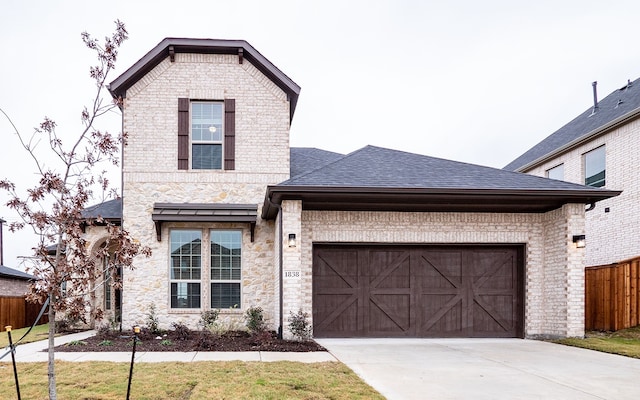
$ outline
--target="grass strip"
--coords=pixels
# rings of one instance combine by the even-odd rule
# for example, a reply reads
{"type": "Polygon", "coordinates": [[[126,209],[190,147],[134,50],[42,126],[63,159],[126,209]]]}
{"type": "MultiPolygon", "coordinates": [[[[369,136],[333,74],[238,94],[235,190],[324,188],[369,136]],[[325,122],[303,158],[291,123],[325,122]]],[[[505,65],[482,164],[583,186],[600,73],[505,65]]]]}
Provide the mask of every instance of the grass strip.
{"type": "MultiPolygon", "coordinates": [[[[276,362],[233,362],[154,363],[139,363],[135,365],[132,386],[132,398],[139,399],[297,399],[384,399],[381,395],[365,383],[345,365],[335,362],[316,363],[276,362]]],[[[56,362],[58,397],[64,399],[122,400],[126,394],[129,363],[91,362],[56,362]]],[[[47,372],[45,363],[18,363],[18,369],[22,398],[43,399],[47,397],[47,372]]],[[[16,395],[10,363],[0,363],[0,398],[11,398],[16,395]]]]}

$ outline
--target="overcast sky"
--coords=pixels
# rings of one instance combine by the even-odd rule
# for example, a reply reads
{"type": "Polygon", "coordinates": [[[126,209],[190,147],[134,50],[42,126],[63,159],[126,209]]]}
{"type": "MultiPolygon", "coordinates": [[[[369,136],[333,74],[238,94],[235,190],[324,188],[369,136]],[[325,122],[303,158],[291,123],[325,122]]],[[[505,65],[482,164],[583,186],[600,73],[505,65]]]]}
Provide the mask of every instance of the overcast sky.
{"type": "MultiPolygon", "coordinates": [[[[291,130],[291,144],[348,153],[368,144],[500,168],[592,105],[592,81],[597,81],[600,98],[640,76],[639,28],[635,17],[640,15],[640,1],[529,1],[499,0],[435,1],[421,0],[225,1],[96,1],[2,0],[0,7],[0,106],[12,119],[21,132],[28,135],[45,115],[57,121],[59,135],[78,133],[81,111],[94,92],[87,68],[96,61],[92,52],[83,47],[80,34],[84,30],[100,38],[113,32],[115,18],[124,21],[131,37],[122,47],[114,79],[166,37],[245,39],[302,88],[291,130]]],[[[0,114],[0,177],[9,177],[24,188],[33,185],[35,176],[7,121],[0,114]]],[[[33,240],[26,232],[11,235],[5,227],[4,265],[21,268],[19,256],[29,255],[33,240]]],[[[119,128],[120,114],[114,113],[102,121],[102,126],[114,130],[119,128]]],[[[0,207],[0,216],[11,223],[18,217],[4,205],[0,207]]]]}

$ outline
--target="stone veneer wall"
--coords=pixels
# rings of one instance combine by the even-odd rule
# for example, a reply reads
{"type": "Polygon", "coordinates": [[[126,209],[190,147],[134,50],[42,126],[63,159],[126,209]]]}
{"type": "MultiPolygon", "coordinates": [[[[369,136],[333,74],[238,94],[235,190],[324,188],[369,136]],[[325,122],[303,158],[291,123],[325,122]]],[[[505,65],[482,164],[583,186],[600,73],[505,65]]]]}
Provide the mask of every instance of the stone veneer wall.
{"type": "MultiPolygon", "coordinates": [[[[274,245],[275,222],[258,219],[255,230],[255,240],[251,243],[249,224],[191,224],[183,223],[163,224],[162,241],[158,242],[151,215],[154,203],[237,203],[262,205],[267,185],[280,183],[289,178],[289,104],[286,94],[245,59],[241,65],[236,55],[196,54],[178,53],[173,63],[167,58],[127,91],[123,115],[124,130],[129,133],[128,145],[124,148],[123,167],[123,205],[124,227],[144,245],[150,246],[153,253],[150,258],[137,257],[135,271],[124,271],[123,310],[123,326],[145,322],[150,304],[155,304],[160,325],[166,329],[173,322],[183,322],[195,328],[202,310],[170,310],[169,263],[169,228],[206,229],[242,229],[242,309],[222,311],[221,320],[231,324],[241,324],[243,311],[250,306],[262,306],[269,325],[277,328],[277,263],[274,245]],[[235,170],[177,170],[177,154],[178,98],[213,100],[235,99],[236,135],[235,170]]],[[[209,282],[204,278],[201,282],[203,310],[208,308],[209,282]]]]}
{"type": "Polygon", "coordinates": [[[284,315],[301,308],[312,316],[312,254],[314,242],[347,243],[423,243],[427,244],[484,243],[510,243],[526,245],[525,266],[525,335],[529,337],[540,336],[583,336],[584,330],[583,297],[584,291],[582,259],[584,251],[575,247],[571,240],[571,235],[581,233],[584,228],[584,206],[580,204],[571,204],[544,214],[447,213],[302,211],[300,202],[283,201],[285,233],[301,233],[299,247],[285,249],[284,270],[300,270],[302,277],[297,280],[284,280],[284,315]]]}
{"type": "Polygon", "coordinates": [[[584,171],[583,154],[606,144],[606,188],[612,190],[623,190],[622,195],[596,203],[596,208],[586,213],[586,233],[587,237],[586,258],[586,266],[604,265],[640,256],[640,243],[637,239],[640,234],[640,212],[638,208],[640,201],[640,143],[640,119],[636,119],[617,129],[590,141],[534,168],[524,172],[538,176],[546,176],[546,171],[560,164],[564,164],[564,180],[575,183],[584,184],[584,171]]]}

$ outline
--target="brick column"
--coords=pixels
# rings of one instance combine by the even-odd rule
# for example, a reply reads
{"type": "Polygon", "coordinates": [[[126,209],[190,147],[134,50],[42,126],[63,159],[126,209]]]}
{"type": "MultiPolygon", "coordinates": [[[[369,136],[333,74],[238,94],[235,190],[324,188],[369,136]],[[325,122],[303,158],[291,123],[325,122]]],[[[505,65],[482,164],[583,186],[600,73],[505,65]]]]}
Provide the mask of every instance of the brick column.
{"type": "Polygon", "coordinates": [[[284,338],[289,339],[293,337],[288,329],[288,319],[291,312],[296,312],[301,308],[305,311],[311,313],[310,309],[311,299],[305,299],[303,284],[306,280],[305,277],[312,271],[304,271],[301,264],[302,244],[301,220],[302,208],[302,201],[296,200],[286,200],[282,202],[282,224],[281,241],[283,248],[282,256],[283,280],[283,334],[284,338]],[[289,243],[291,234],[295,234],[295,243],[289,243]]]}

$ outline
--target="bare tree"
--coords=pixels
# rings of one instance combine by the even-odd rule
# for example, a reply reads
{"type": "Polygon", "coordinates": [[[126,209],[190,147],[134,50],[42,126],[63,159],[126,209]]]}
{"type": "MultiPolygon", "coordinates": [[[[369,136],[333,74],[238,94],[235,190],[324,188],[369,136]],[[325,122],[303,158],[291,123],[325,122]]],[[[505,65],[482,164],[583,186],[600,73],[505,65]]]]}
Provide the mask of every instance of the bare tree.
{"type": "MultiPolygon", "coordinates": [[[[105,275],[104,265],[95,260],[106,257],[108,274],[118,267],[133,268],[134,257],[141,253],[149,256],[150,250],[132,239],[125,230],[102,219],[94,222],[105,225],[108,241],[97,253],[91,254],[83,229],[82,211],[93,197],[93,191],[100,187],[103,201],[106,193],[117,196],[117,192],[111,188],[105,171],[94,172],[98,162],[107,161],[118,166],[119,147],[126,145],[126,134],[113,135],[96,127],[97,119],[118,106],[121,101],[103,101],[103,94],[107,77],[114,68],[119,48],[128,35],[123,23],[117,20],[115,32],[101,43],[85,32],[81,35],[85,45],[97,54],[98,64],[90,67],[90,75],[96,86],[96,92],[91,105],[83,109],[81,115],[82,127],[77,134],[58,134],[55,122],[47,116],[28,138],[21,134],[4,111],[0,110],[10,122],[22,146],[33,161],[37,170],[38,183],[22,195],[14,183],[6,179],[0,180],[0,190],[6,191],[10,199],[7,204],[21,218],[8,227],[13,231],[29,226],[39,238],[38,243],[34,248],[35,257],[39,261],[30,272],[36,277],[36,282],[31,288],[29,300],[43,302],[49,298],[48,376],[49,380],[49,400],[57,399],[54,363],[54,340],[56,313],[63,313],[67,316],[85,321],[88,309],[94,318],[100,318],[102,310],[91,306],[88,294],[96,281],[105,275]],[[39,155],[43,148],[46,153],[53,156],[55,162],[48,166],[39,155]],[[114,251],[108,258],[107,251],[114,251]]],[[[111,279],[115,287],[122,284],[116,280],[111,279]]]]}

